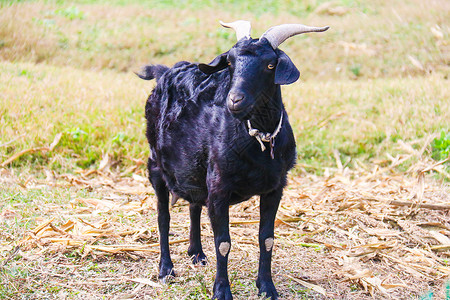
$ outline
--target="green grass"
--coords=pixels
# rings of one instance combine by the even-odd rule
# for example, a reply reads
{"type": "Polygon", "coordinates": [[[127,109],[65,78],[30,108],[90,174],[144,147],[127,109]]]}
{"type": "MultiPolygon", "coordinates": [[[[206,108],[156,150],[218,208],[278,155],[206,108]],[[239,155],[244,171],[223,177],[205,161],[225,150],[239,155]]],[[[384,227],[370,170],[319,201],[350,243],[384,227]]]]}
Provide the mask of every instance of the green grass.
{"type": "MultiPolygon", "coordinates": [[[[131,4],[153,9],[172,9],[174,8],[194,10],[199,9],[212,8],[219,11],[224,10],[230,11],[234,13],[250,12],[258,16],[267,13],[277,15],[283,12],[296,16],[306,16],[328,1],[322,0],[290,1],[286,0],[279,1],[273,0],[264,0],[260,1],[256,0],[243,1],[233,0],[209,1],[203,0],[184,0],[180,1],[172,0],[163,0],[143,2],[136,0],[114,0],[110,1],[102,0],[89,0],[61,1],[48,0],[44,1],[39,1],[47,4],[66,3],[79,5],[94,4],[119,6],[123,7],[131,4]]],[[[364,5],[364,1],[354,0],[342,0],[335,3],[347,7],[358,7],[365,11],[368,11],[364,5]]],[[[25,2],[20,0],[12,1],[6,1],[2,0],[0,4],[9,5],[12,3],[25,2]]],[[[78,16],[78,11],[71,10],[64,15],[74,16],[78,16]]],[[[36,2],[34,1],[26,1],[29,2],[36,2]]]]}
{"type": "MultiPolygon", "coordinates": [[[[57,134],[62,133],[62,139],[52,152],[42,151],[26,154],[12,162],[11,167],[31,167],[38,171],[43,168],[65,171],[69,171],[76,167],[82,168],[97,167],[103,155],[108,154],[123,167],[133,164],[132,158],[144,160],[149,153],[145,135],[144,103],[154,84],[138,79],[133,73],[118,73],[110,71],[88,71],[67,67],[57,67],[40,64],[0,62],[0,88],[5,92],[0,95],[0,125],[0,145],[19,137],[18,139],[0,149],[0,156],[2,161],[22,150],[50,145],[57,134]]],[[[450,109],[446,80],[438,75],[423,77],[388,79],[384,78],[364,81],[342,80],[321,81],[311,80],[284,88],[284,98],[297,139],[299,162],[317,167],[330,167],[335,165],[333,150],[339,150],[342,161],[358,159],[368,163],[376,159],[386,159],[386,152],[394,156],[404,151],[399,148],[399,141],[411,142],[420,149],[431,134],[449,131],[448,123],[450,109]]],[[[426,154],[431,156],[431,146],[426,154]]]]}
{"type": "MultiPolygon", "coordinates": [[[[405,151],[398,146],[400,141],[413,143],[413,147],[420,148],[426,145],[428,136],[441,130],[448,132],[450,128],[448,122],[449,116],[448,90],[444,79],[432,76],[425,78],[379,79],[362,82],[358,81],[348,81],[308,82],[298,87],[292,87],[286,88],[285,97],[290,115],[290,120],[296,131],[299,159],[307,163],[330,164],[333,156],[333,150],[338,150],[341,154],[341,160],[344,162],[350,159],[359,159],[370,163],[375,159],[385,159],[388,152],[392,157],[405,151]]],[[[430,155],[431,147],[428,147],[427,155],[430,155]]]]}
{"type": "Polygon", "coordinates": [[[443,160],[449,157],[450,155],[450,131],[447,130],[447,132],[443,129],[439,137],[434,139],[431,144],[432,150],[432,157],[436,160],[443,160]]]}
{"type": "Polygon", "coordinates": [[[119,74],[111,72],[95,72],[81,71],[71,68],[61,68],[41,65],[25,64],[14,64],[3,62],[0,66],[2,79],[0,84],[5,92],[1,97],[0,111],[3,111],[0,121],[2,125],[0,130],[1,140],[0,144],[19,136],[17,141],[1,148],[0,153],[2,160],[20,150],[24,149],[49,145],[58,133],[63,134],[58,145],[52,153],[44,153],[40,152],[24,156],[13,162],[12,166],[16,167],[28,162],[32,165],[46,165],[53,169],[64,169],[73,162],[80,167],[88,167],[96,163],[103,154],[109,154],[116,159],[126,159],[126,157],[146,157],[145,150],[145,126],[143,109],[148,89],[144,89],[144,84],[133,74],[119,74]]]}

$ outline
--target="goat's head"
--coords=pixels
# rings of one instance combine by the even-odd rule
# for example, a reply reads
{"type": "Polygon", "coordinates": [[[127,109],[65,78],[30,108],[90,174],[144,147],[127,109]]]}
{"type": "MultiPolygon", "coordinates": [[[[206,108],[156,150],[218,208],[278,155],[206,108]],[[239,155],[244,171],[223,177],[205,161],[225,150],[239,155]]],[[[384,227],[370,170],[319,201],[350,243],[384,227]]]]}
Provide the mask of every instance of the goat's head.
{"type": "Polygon", "coordinates": [[[330,27],[311,27],[299,24],[286,24],[273,27],[268,30],[262,35],[260,39],[252,39],[250,36],[250,23],[246,21],[237,21],[233,23],[221,23],[224,27],[233,28],[236,32],[238,42],[228,51],[218,56],[209,64],[199,64],[199,69],[206,74],[211,74],[229,67],[231,82],[231,86],[227,98],[227,105],[231,113],[239,118],[247,118],[260,99],[268,99],[275,93],[277,85],[291,84],[299,79],[300,73],[287,55],[277,47],[290,37],[299,34],[309,32],[318,32],[327,30],[330,27]]]}

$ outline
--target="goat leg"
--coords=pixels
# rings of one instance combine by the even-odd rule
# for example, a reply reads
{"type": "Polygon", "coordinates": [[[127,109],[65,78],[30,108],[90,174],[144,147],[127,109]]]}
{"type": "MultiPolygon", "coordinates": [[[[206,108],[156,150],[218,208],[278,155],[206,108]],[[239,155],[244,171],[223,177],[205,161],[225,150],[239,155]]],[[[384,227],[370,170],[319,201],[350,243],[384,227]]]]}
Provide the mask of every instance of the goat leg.
{"type": "Polygon", "coordinates": [[[155,191],[157,198],[158,222],[160,250],[159,278],[165,281],[167,276],[175,276],[173,269],[173,264],[170,256],[169,243],[169,228],[170,224],[169,201],[169,192],[160,171],[155,162],[150,158],[148,162],[149,178],[151,183],[155,191]]]}
{"type": "Polygon", "coordinates": [[[190,243],[188,250],[188,255],[192,258],[192,262],[195,264],[201,263],[199,264],[205,265],[207,261],[206,256],[202,250],[201,237],[201,225],[200,220],[202,208],[202,205],[197,203],[190,203],[189,207],[190,211],[190,235],[189,239],[190,243]]]}
{"type": "Polygon", "coordinates": [[[268,194],[261,195],[260,200],[260,218],[259,239],[260,255],[258,275],[256,282],[256,284],[259,290],[259,295],[264,294],[266,298],[273,299],[278,299],[278,294],[272,280],[271,269],[271,262],[274,239],[274,223],[276,215],[282,194],[282,188],[280,188],[268,194]]]}
{"type": "Polygon", "coordinates": [[[173,264],[170,256],[169,243],[169,228],[170,224],[169,203],[168,190],[163,196],[161,192],[156,192],[158,199],[158,224],[160,239],[160,255],[159,274],[159,278],[165,281],[167,276],[175,276],[173,269],[173,264]]]}
{"type": "Polygon", "coordinates": [[[217,263],[217,268],[213,291],[213,295],[212,299],[225,300],[231,300],[232,296],[229,283],[227,266],[228,262],[228,256],[231,246],[231,241],[229,233],[229,203],[228,199],[221,198],[209,197],[207,204],[210,219],[214,235],[217,263]]]}

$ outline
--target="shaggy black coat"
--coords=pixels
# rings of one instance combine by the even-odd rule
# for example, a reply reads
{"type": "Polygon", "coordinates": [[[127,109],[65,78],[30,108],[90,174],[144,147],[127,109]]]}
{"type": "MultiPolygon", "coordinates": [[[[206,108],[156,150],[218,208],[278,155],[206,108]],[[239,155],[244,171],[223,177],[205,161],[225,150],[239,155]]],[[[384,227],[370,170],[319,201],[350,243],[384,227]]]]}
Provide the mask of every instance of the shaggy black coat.
{"type": "Polygon", "coordinates": [[[160,169],[162,176],[170,191],[191,203],[199,203],[205,206],[208,196],[207,173],[216,170],[220,175],[220,185],[215,188],[230,196],[229,204],[235,204],[248,199],[252,196],[267,193],[286,184],[286,173],[295,163],[295,141],[285,111],[281,132],[277,135],[274,152],[275,156],[272,160],[267,149],[263,153],[257,140],[249,135],[246,123],[234,117],[227,108],[226,99],[230,86],[230,75],[228,70],[207,76],[199,70],[197,65],[182,61],[166,72],[149,98],[146,105],[147,136],[151,149],[151,164],[160,169]]]}

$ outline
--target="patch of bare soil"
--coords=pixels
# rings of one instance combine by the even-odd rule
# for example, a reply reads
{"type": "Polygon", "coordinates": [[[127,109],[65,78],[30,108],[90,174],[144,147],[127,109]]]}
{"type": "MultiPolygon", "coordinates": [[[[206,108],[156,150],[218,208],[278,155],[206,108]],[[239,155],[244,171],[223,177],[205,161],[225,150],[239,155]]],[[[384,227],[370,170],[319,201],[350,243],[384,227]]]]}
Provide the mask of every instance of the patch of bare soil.
{"type": "MultiPolygon", "coordinates": [[[[450,190],[448,183],[434,181],[427,172],[438,166],[429,166],[403,175],[390,169],[377,167],[353,171],[340,167],[327,177],[308,175],[290,178],[276,220],[276,235],[273,262],[274,281],[282,299],[409,299],[418,298],[432,292],[436,299],[445,299],[449,293],[450,259],[450,190]]],[[[95,191],[95,197],[78,197],[56,206],[38,221],[39,225],[10,243],[1,243],[2,270],[27,269],[29,282],[19,275],[17,280],[25,280],[21,286],[37,295],[52,295],[56,298],[169,299],[206,299],[211,296],[215,270],[214,248],[212,231],[204,210],[202,218],[202,239],[209,262],[206,266],[193,266],[187,256],[189,221],[188,203],[180,199],[171,209],[171,251],[177,275],[170,284],[159,282],[157,276],[159,253],[155,196],[143,172],[132,170],[132,176],[123,176],[104,170],[84,171],[77,175],[56,175],[49,172],[46,180],[29,179],[26,183],[20,181],[24,189],[43,187],[73,187],[95,191]]],[[[258,299],[254,280],[257,274],[259,206],[258,198],[253,199],[230,208],[232,246],[229,269],[233,292],[236,299],[258,299]]],[[[14,184],[16,178],[3,176],[3,180],[14,184]]],[[[1,217],[8,217],[5,209],[1,217]]]]}

